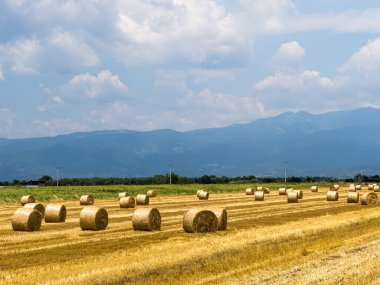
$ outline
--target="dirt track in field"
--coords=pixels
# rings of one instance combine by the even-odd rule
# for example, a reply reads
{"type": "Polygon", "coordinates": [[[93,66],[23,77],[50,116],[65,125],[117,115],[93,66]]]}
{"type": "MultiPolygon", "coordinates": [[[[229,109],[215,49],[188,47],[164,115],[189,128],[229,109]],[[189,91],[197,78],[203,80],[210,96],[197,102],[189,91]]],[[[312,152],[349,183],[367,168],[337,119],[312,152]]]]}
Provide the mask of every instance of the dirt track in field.
{"type": "Polygon", "coordinates": [[[280,196],[276,190],[265,197],[264,202],[254,202],[254,196],[246,196],[243,189],[241,193],[211,194],[209,201],[198,201],[195,196],[160,196],[152,198],[149,206],[158,208],[162,217],[162,230],[157,232],[134,232],[131,223],[133,209],[120,209],[117,199],[96,201],[94,205],[108,209],[109,225],[107,230],[96,232],[79,230],[79,213],[82,208],[77,201],[65,202],[68,212],[66,222],[62,224],[43,224],[39,232],[14,232],[11,227],[11,217],[19,205],[0,205],[0,284],[25,284],[26,278],[29,284],[205,284],[359,284],[364,280],[376,283],[380,277],[377,272],[380,243],[378,226],[380,222],[380,210],[377,206],[371,208],[346,202],[347,191],[340,191],[340,200],[336,202],[326,202],[326,189],[322,189],[317,193],[311,193],[309,189],[304,190],[304,199],[297,203],[287,203],[286,196],[280,196]],[[182,215],[188,208],[214,206],[226,207],[228,213],[228,230],[210,234],[187,234],[182,230],[182,215]]]}

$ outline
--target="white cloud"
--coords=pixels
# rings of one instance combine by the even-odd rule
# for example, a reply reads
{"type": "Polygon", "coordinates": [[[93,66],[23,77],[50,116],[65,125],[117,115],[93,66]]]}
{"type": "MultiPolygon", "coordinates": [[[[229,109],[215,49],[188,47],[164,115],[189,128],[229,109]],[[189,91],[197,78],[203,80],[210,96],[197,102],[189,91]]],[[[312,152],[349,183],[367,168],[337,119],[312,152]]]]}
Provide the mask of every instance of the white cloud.
{"type": "Polygon", "coordinates": [[[274,56],[273,55],[272,61],[277,65],[284,66],[282,65],[289,66],[299,66],[302,62],[303,59],[305,55],[305,50],[298,42],[294,41],[291,42],[283,43],[279,48],[274,56]]]}
{"type": "Polygon", "coordinates": [[[2,68],[0,65],[0,80],[4,80],[4,76],[3,73],[2,68]]]}
{"type": "Polygon", "coordinates": [[[340,69],[342,73],[350,74],[351,78],[356,81],[361,81],[364,79],[366,84],[370,83],[379,84],[380,72],[380,37],[370,41],[351,56],[349,60],[340,69]]]}
{"type": "Polygon", "coordinates": [[[62,97],[69,98],[79,99],[84,97],[93,99],[101,97],[108,98],[108,99],[127,95],[128,87],[119,79],[118,75],[114,75],[108,70],[103,70],[96,75],[92,75],[88,73],[76,75],[69,81],[63,89],[62,93],[62,97]]]}
{"type": "Polygon", "coordinates": [[[189,75],[193,77],[193,80],[195,84],[203,84],[203,83],[216,80],[217,81],[234,81],[236,78],[236,70],[234,69],[192,69],[189,71],[189,75]]]}
{"type": "Polygon", "coordinates": [[[3,136],[7,137],[10,135],[11,135],[14,122],[14,120],[15,114],[10,110],[6,108],[0,108],[0,135],[3,136]]]}

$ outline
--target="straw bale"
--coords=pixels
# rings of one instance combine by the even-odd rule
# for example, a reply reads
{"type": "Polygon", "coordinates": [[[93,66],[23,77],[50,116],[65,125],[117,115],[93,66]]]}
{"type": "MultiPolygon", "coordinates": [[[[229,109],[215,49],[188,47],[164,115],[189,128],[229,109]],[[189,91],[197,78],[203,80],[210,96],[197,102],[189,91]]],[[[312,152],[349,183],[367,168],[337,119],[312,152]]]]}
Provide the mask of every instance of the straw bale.
{"type": "Polygon", "coordinates": [[[108,215],[107,210],[103,208],[99,208],[95,206],[89,206],[91,207],[86,207],[81,210],[80,215],[80,226],[82,230],[104,230],[107,228],[108,224],[108,215]]]}
{"type": "Polygon", "coordinates": [[[279,195],[286,195],[287,193],[286,189],[287,191],[287,188],[282,188],[284,187],[280,188],[279,189],[279,195]]]}
{"type": "Polygon", "coordinates": [[[264,191],[255,191],[255,201],[264,201],[264,197],[265,195],[264,191]]]}
{"type": "Polygon", "coordinates": [[[313,185],[315,186],[311,186],[311,192],[318,192],[318,186],[317,186],[313,185]]]}
{"type": "Polygon", "coordinates": [[[362,205],[377,206],[378,204],[378,198],[377,194],[373,192],[368,192],[370,193],[365,193],[362,195],[360,200],[361,204],[362,205]]]}
{"type": "Polygon", "coordinates": [[[199,200],[208,200],[209,198],[209,192],[205,191],[201,191],[203,192],[200,192],[198,196],[199,200]]]}
{"type": "Polygon", "coordinates": [[[138,194],[136,197],[136,205],[149,205],[149,196],[145,194],[138,194]]]}
{"type": "Polygon", "coordinates": [[[254,190],[251,188],[247,188],[245,191],[246,195],[253,195],[254,194],[254,190]]]}
{"type": "Polygon", "coordinates": [[[12,221],[12,227],[14,231],[37,231],[41,228],[42,217],[40,212],[32,208],[20,208],[18,209],[17,209],[13,216],[12,221]]]}
{"type": "Polygon", "coordinates": [[[218,223],[218,230],[226,230],[227,226],[227,210],[224,208],[211,208],[208,210],[210,210],[216,215],[218,223]]]}
{"type": "Polygon", "coordinates": [[[148,190],[146,194],[149,198],[157,197],[157,193],[156,190],[148,190]]]}
{"type": "Polygon", "coordinates": [[[119,200],[123,197],[128,197],[129,196],[127,192],[122,192],[118,194],[118,198],[119,200]]]}
{"type": "Polygon", "coordinates": [[[159,231],[161,228],[161,217],[160,213],[157,208],[140,208],[135,210],[132,217],[132,221],[133,229],[136,231],[159,231]]]}
{"type": "Polygon", "coordinates": [[[200,233],[213,232],[217,231],[218,227],[218,220],[214,212],[209,210],[202,209],[196,208],[192,208],[185,212],[183,219],[183,227],[186,232],[191,233],[200,233]]]}
{"type": "Polygon", "coordinates": [[[34,209],[40,212],[42,219],[44,218],[45,211],[45,207],[42,204],[38,203],[28,203],[23,206],[25,208],[29,208],[34,209]]]}
{"type": "Polygon", "coordinates": [[[135,208],[135,198],[130,196],[128,197],[121,197],[119,201],[120,208],[135,208]]]}
{"type": "Polygon", "coordinates": [[[80,198],[80,205],[93,205],[94,203],[94,197],[91,195],[82,195],[80,198]]]}
{"type": "Polygon", "coordinates": [[[67,212],[65,205],[59,204],[49,204],[46,206],[45,213],[45,223],[61,223],[65,222],[66,218],[67,212]]]}
{"type": "Polygon", "coordinates": [[[349,192],[347,196],[347,203],[358,203],[359,201],[359,193],[357,192],[349,192]]]}
{"type": "Polygon", "coordinates": [[[338,201],[339,197],[339,195],[337,191],[328,191],[327,194],[327,201],[338,201]]]}
{"type": "Polygon", "coordinates": [[[35,198],[31,195],[24,195],[23,197],[22,195],[21,201],[21,205],[23,206],[28,203],[33,203],[35,202],[35,198]]]}
{"type": "Polygon", "coordinates": [[[287,199],[288,203],[297,203],[298,201],[298,193],[296,192],[291,192],[287,193],[287,199]]]}

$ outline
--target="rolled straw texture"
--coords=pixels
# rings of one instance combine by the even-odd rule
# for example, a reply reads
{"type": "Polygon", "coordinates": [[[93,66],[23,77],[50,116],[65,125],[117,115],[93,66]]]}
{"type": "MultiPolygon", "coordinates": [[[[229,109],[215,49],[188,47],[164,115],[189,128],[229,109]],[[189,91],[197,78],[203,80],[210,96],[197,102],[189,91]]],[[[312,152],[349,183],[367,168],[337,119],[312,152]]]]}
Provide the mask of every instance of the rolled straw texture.
{"type": "Polygon", "coordinates": [[[187,211],[186,211],[183,217],[183,227],[186,232],[191,233],[202,233],[213,232],[217,231],[218,227],[218,221],[216,216],[213,211],[203,209],[193,208],[187,211]]]}
{"type": "Polygon", "coordinates": [[[146,195],[150,198],[156,197],[157,195],[157,194],[156,190],[148,190],[146,195]]]}
{"type": "Polygon", "coordinates": [[[253,195],[254,194],[254,190],[251,188],[247,188],[245,191],[246,195],[253,195]]]}
{"type": "Polygon", "coordinates": [[[161,229],[161,217],[160,213],[157,208],[140,208],[135,210],[132,217],[132,221],[133,229],[136,231],[157,231],[161,229]]]}
{"type": "Polygon", "coordinates": [[[287,193],[286,189],[287,190],[288,189],[284,188],[279,188],[279,195],[286,195],[287,193]]]}
{"type": "Polygon", "coordinates": [[[287,193],[287,199],[288,203],[297,203],[298,201],[298,193],[296,192],[291,192],[287,193]]]}
{"type": "Polygon", "coordinates": [[[149,196],[148,196],[145,194],[138,194],[136,197],[136,205],[149,205],[149,196]]]}
{"type": "Polygon", "coordinates": [[[311,192],[318,192],[318,186],[311,186],[311,192]]]}
{"type": "Polygon", "coordinates": [[[31,208],[21,208],[17,209],[13,216],[12,221],[12,227],[14,231],[37,231],[41,228],[42,217],[39,211],[36,210],[31,208]]]}
{"type": "Polygon", "coordinates": [[[80,205],[93,205],[94,203],[94,197],[91,195],[82,195],[80,198],[80,205]]]}
{"type": "Polygon", "coordinates": [[[67,212],[65,205],[59,204],[48,204],[45,209],[45,223],[61,223],[65,222],[66,218],[67,212]]]}
{"type": "Polygon", "coordinates": [[[35,198],[31,195],[24,195],[26,196],[22,196],[21,201],[21,205],[23,206],[28,203],[33,203],[35,202],[35,198]]]}
{"type": "Polygon", "coordinates": [[[368,192],[370,193],[365,193],[362,195],[360,200],[361,204],[361,205],[365,205],[374,206],[378,205],[378,198],[377,194],[373,192],[368,192]]]}
{"type": "Polygon", "coordinates": [[[104,230],[107,228],[108,224],[108,214],[106,210],[106,209],[93,206],[89,206],[91,207],[86,207],[81,210],[80,215],[80,226],[82,230],[104,230]]]}
{"type": "Polygon", "coordinates": [[[264,201],[264,197],[265,195],[264,191],[255,191],[255,201],[264,201]]]}
{"type": "Polygon", "coordinates": [[[328,191],[327,194],[327,201],[338,201],[339,197],[339,195],[337,191],[328,191]]]}
{"type": "Polygon", "coordinates": [[[349,192],[347,196],[347,203],[358,203],[359,201],[359,193],[357,192],[349,192]]]}
{"type": "Polygon", "coordinates": [[[218,223],[218,230],[226,230],[227,226],[227,210],[224,208],[211,208],[208,210],[210,210],[216,215],[218,223]]]}
{"type": "Polygon", "coordinates": [[[119,200],[123,197],[128,197],[129,196],[127,192],[122,192],[118,194],[118,198],[119,200]]]}
{"type": "Polygon", "coordinates": [[[40,212],[42,219],[44,218],[45,212],[45,208],[42,204],[38,203],[28,203],[23,206],[25,208],[29,208],[34,209],[40,212]]]}
{"type": "Polygon", "coordinates": [[[128,197],[121,197],[119,201],[120,208],[135,208],[135,198],[130,196],[128,197]]]}
{"type": "Polygon", "coordinates": [[[208,200],[209,198],[209,192],[205,191],[201,191],[203,192],[200,192],[198,196],[199,200],[208,200]]]}

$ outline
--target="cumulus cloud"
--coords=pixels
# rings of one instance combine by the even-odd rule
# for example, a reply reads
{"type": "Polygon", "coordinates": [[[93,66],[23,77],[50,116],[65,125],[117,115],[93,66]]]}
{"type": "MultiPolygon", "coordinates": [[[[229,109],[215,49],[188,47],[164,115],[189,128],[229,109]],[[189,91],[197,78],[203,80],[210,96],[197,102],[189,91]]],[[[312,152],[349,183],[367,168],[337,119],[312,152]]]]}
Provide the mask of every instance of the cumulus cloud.
{"type": "Polygon", "coordinates": [[[276,65],[281,66],[299,66],[302,62],[303,59],[305,55],[305,49],[296,41],[291,41],[293,42],[288,42],[281,44],[281,45],[274,56],[273,56],[272,60],[276,65]]]}
{"type": "MultiPolygon", "coordinates": [[[[128,91],[128,87],[120,80],[118,75],[114,75],[108,70],[103,70],[96,75],[92,75],[88,73],[76,75],[69,81],[63,89],[62,93],[62,97],[69,98],[75,98],[79,99],[83,97],[93,99],[101,97],[104,97],[109,99],[126,95],[128,91]]],[[[55,100],[59,100],[58,98],[55,100]]]]}

